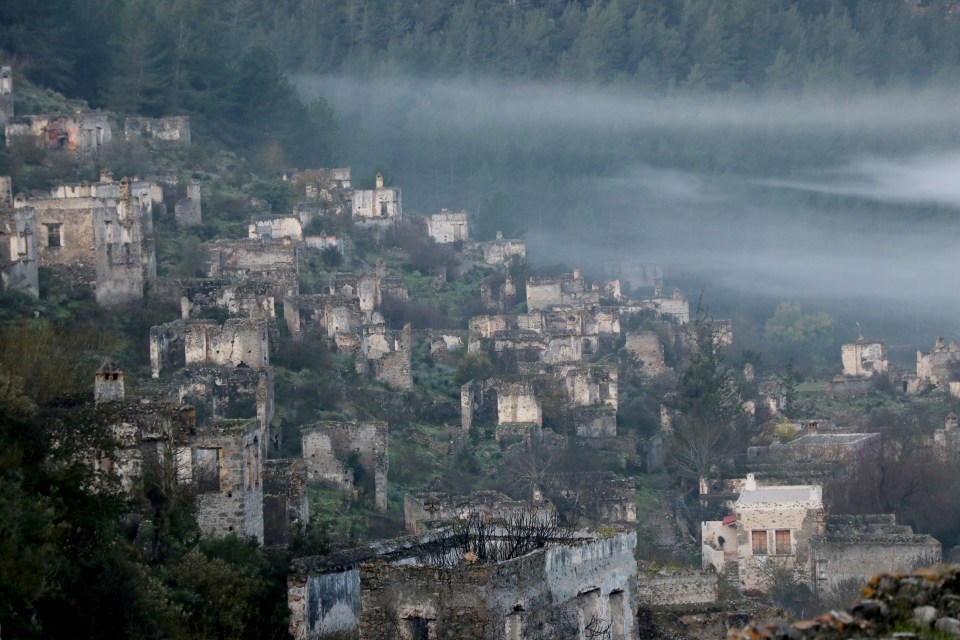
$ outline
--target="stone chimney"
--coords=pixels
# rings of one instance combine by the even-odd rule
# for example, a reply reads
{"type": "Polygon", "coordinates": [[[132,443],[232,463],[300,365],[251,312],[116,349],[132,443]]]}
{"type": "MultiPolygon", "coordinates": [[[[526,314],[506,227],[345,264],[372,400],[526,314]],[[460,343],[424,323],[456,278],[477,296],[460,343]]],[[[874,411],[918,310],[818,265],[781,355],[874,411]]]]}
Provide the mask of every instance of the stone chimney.
{"type": "Polygon", "coordinates": [[[384,185],[384,181],[383,176],[380,172],[376,176],[376,180],[375,184],[377,189],[382,189],[384,185]]]}
{"type": "Polygon", "coordinates": [[[113,183],[113,176],[111,171],[107,169],[102,169],[100,173],[100,184],[109,184],[113,183]]]}
{"type": "Polygon", "coordinates": [[[123,375],[122,371],[117,363],[113,361],[105,361],[97,371],[95,377],[95,383],[94,394],[96,403],[113,402],[124,400],[125,394],[123,375]]]}

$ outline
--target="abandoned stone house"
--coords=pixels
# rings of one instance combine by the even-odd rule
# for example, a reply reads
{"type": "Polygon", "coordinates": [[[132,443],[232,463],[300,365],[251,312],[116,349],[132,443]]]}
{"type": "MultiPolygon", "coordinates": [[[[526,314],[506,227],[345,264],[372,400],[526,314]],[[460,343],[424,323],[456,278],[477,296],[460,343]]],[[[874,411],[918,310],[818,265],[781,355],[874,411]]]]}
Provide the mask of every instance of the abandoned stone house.
{"type": "Polygon", "coordinates": [[[333,234],[325,234],[321,235],[305,235],[303,240],[305,248],[321,251],[331,248],[336,249],[339,253],[344,254],[346,247],[345,236],[333,234]]]}
{"type": "Polygon", "coordinates": [[[496,235],[496,239],[492,241],[469,243],[464,247],[464,255],[470,259],[478,261],[484,265],[495,267],[509,266],[515,262],[524,262],[526,258],[526,250],[524,241],[519,239],[504,239],[502,232],[498,231],[496,235]]]}
{"type": "Polygon", "coordinates": [[[621,310],[622,314],[634,314],[646,311],[652,311],[658,318],[667,319],[679,325],[684,325],[688,323],[690,318],[689,302],[682,294],[679,288],[676,288],[671,296],[663,296],[661,286],[656,286],[652,297],[644,298],[622,305],[621,310]]]}
{"type": "Polygon", "coordinates": [[[305,461],[301,458],[276,458],[263,460],[263,493],[264,547],[283,547],[288,545],[296,535],[303,532],[309,523],[309,509],[307,489],[307,473],[305,461]]]}
{"type": "Polygon", "coordinates": [[[214,537],[232,535],[254,537],[260,544],[264,544],[264,500],[260,434],[260,426],[258,420],[240,419],[236,420],[219,420],[198,427],[191,438],[189,455],[181,455],[181,467],[185,478],[190,478],[196,493],[196,520],[202,535],[214,537]]]}
{"type": "Polygon", "coordinates": [[[61,280],[72,286],[94,287],[98,303],[107,306],[142,299],[145,283],[156,279],[156,259],[152,234],[153,224],[149,197],[133,194],[130,180],[124,179],[116,187],[117,198],[77,195],[55,195],[49,198],[28,199],[19,194],[14,200],[14,209],[32,208],[35,212],[39,266],[53,268],[61,280]]]}
{"type": "Polygon", "coordinates": [[[301,242],[303,238],[302,224],[299,218],[295,216],[265,217],[251,219],[248,229],[248,238],[252,240],[258,240],[270,242],[301,242]]]}
{"type": "Polygon", "coordinates": [[[359,303],[359,310],[364,316],[365,322],[373,322],[373,312],[380,310],[385,296],[398,301],[407,301],[408,293],[402,279],[398,276],[389,275],[382,261],[378,261],[376,272],[372,274],[358,275],[348,272],[338,272],[335,276],[330,288],[324,292],[350,297],[355,297],[359,303]]]}
{"type": "Polygon", "coordinates": [[[13,79],[12,68],[9,66],[0,66],[0,126],[5,126],[8,120],[10,120],[14,115],[13,84],[13,79]]]}
{"type": "Polygon", "coordinates": [[[178,281],[181,318],[185,320],[201,318],[220,313],[257,319],[271,319],[275,317],[276,308],[275,299],[268,283],[254,281],[242,283],[221,279],[188,278],[178,281]]]}
{"type": "Polygon", "coordinates": [[[351,170],[348,166],[341,168],[325,168],[304,170],[294,173],[289,179],[296,185],[306,199],[312,201],[330,201],[336,191],[351,189],[351,170]]]}
{"type": "Polygon", "coordinates": [[[326,481],[356,494],[366,493],[378,511],[385,512],[387,507],[387,481],[389,462],[389,428],[386,422],[321,422],[301,427],[303,458],[305,462],[308,482],[326,481]]]}
{"type": "Polygon", "coordinates": [[[452,496],[447,494],[434,492],[408,493],[404,494],[404,519],[406,530],[413,534],[418,533],[425,529],[433,529],[457,521],[464,521],[471,517],[479,517],[481,522],[491,522],[516,520],[521,518],[547,524],[555,524],[557,520],[556,508],[548,501],[516,500],[498,491],[478,491],[466,496],[452,496]]]}
{"type": "MultiPolygon", "coordinates": [[[[296,340],[311,332],[318,332],[332,339],[342,335],[358,335],[363,323],[357,297],[326,294],[310,294],[284,298],[284,319],[287,325],[289,335],[296,340]]],[[[359,345],[358,339],[354,344],[359,345]]]]}
{"type": "Polygon", "coordinates": [[[555,305],[585,305],[590,306],[599,304],[602,292],[596,283],[588,289],[579,267],[575,267],[572,275],[568,274],[556,279],[546,279],[538,280],[531,278],[526,284],[526,298],[528,311],[542,310],[555,305]]]}
{"type": "Polygon", "coordinates": [[[374,189],[352,189],[350,208],[352,218],[359,222],[398,221],[402,219],[402,204],[401,191],[399,187],[384,187],[383,175],[377,174],[374,189]]]}
{"type": "Polygon", "coordinates": [[[14,210],[0,206],[0,242],[4,245],[0,249],[0,290],[20,290],[39,298],[39,281],[36,212],[32,207],[25,207],[14,210]]]}
{"type": "Polygon", "coordinates": [[[625,346],[626,350],[636,356],[640,363],[640,372],[646,376],[654,376],[666,369],[664,358],[664,346],[658,334],[653,331],[644,331],[628,332],[625,338],[625,346]]]}
{"type": "Polygon", "coordinates": [[[357,360],[357,372],[384,383],[390,388],[396,390],[407,390],[413,387],[412,366],[412,329],[408,322],[401,331],[389,330],[383,322],[376,324],[367,324],[362,327],[360,346],[360,356],[357,360]]]}
{"type": "Polygon", "coordinates": [[[96,158],[105,144],[109,143],[112,137],[112,130],[106,114],[77,112],[71,115],[64,114],[15,116],[6,120],[4,131],[8,148],[16,139],[25,139],[33,141],[38,148],[50,150],[61,150],[79,158],[96,158]]]}
{"type": "Polygon", "coordinates": [[[204,244],[206,267],[206,277],[226,279],[241,283],[260,282],[269,284],[275,301],[281,301],[286,297],[299,295],[298,268],[298,250],[295,245],[269,244],[247,240],[214,240],[204,244]]]}
{"type": "Polygon", "coordinates": [[[440,213],[424,217],[428,237],[440,244],[449,244],[459,242],[466,242],[468,238],[468,216],[466,211],[452,212],[443,208],[440,213]]]}
{"type": "Polygon", "coordinates": [[[822,433],[810,432],[783,443],[777,436],[769,446],[752,446],[748,448],[745,464],[752,470],[763,475],[766,480],[801,478],[808,482],[824,480],[850,468],[858,458],[874,450],[880,443],[880,433],[822,433]]]}
{"type": "Polygon", "coordinates": [[[152,327],[150,333],[151,375],[155,378],[160,377],[162,370],[209,365],[248,368],[265,368],[269,366],[269,352],[267,322],[261,319],[230,318],[221,325],[211,320],[180,320],[152,327]]]}
{"type": "Polygon", "coordinates": [[[865,340],[861,335],[856,342],[842,345],[841,352],[841,357],[843,368],[843,375],[855,378],[867,378],[886,375],[888,370],[886,343],[881,341],[865,340]]]}
{"type": "Polygon", "coordinates": [[[189,116],[170,116],[158,118],[138,117],[124,118],[124,138],[129,141],[136,138],[142,138],[152,143],[173,146],[185,146],[190,144],[191,138],[189,116]]]}
{"type": "Polygon", "coordinates": [[[496,425],[496,440],[500,441],[507,436],[518,436],[527,441],[538,433],[543,423],[542,407],[533,384],[527,379],[490,378],[484,381],[471,381],[461,386],[461,425],[464,430],[470,430],[474,425],[482,423],[491,423],[496,425]]]}
{"type": "Polygon", "coordinates": [[[164,194],[162,184],[152,180],[144,180],[137,177],[131,178],[124,178],[119,181],[114,180],[112,173],[105,169],[100,171],[100,178],[98,182],[63,183],[50,190],[49,198],[98,198],[110,200],[119,200],[123,198],[129,198],[138,202],[143,213],[151,218],[159,213],[164,203],[164,194]]]}
{"type": "Polygon", "coordinates": [[[636,562],[633,554],[636,543],[635,533],[620,533],[603,539],[587,536],[546,542],[545,547],[496,563],[475,562],[466,557],[457,562],[448,551],[451,531],[437,531],[414,537],[385,541],[333,556],[295,559],[288,582],[288,601],[291,613],[290,634],[297,640],[317,639],[339,634],[357,634],[364,640],[394,639],[471,638],[497,640],[565,638],[582,639],[593,637],[597,630],[605,630],[613,640],[636,638],[636,562]]]}
{"type": "Polygon", "coordinates": [[[202,224],[202,210],[201,187],[200,182],[194,179],[185,185],[185,194],[183,198],[176,200],[174,208],[175,220],[178,226],[183,227],[196,226],[202,224]]]}
{"type": "Polygon", "coordinates": [[[917,352],[917,364],[916,377],[909,385],[909,391],[916,392],[932,387],[948,389],[950,384],[957,376],[954,372],[960,365],[960,345],[953,340],[947,345],[942,337],[938,337],[933,347],[929,353],[917,352]]]}
{"type": "Polygon", "coordinates": [[[812,567],[812,585],[818,594],[835,593],[852,582],[858,585],[866,583],[871,577],[880,573],[910,571],[917,568],[942,562],[941,544],[931,536],[924,534],[915,534],[910,526],[897,524],[895,514],[875,514],[871,515],[826,515],[823,533],[812,537],[810,548],[812,567]]]}
{"type": "Polygon", "coordinates": [[[259,421],[255,418],[234,420],[220,419],[198,424],[196,407],[182,402],[159,399],[132,401],[125,398],[124,375],[116,363],[107,361],[97,370],[93,397],[109,423],[118,447],[110,454],[98,456],[94,462],[95,468],[107,478],[113,478],[127,492],[142,479],[147,465],[152,466],[160,481],[172,484],[189,484],[195,492],[195,514],[202,536],[220,536],[234,534],[253,537],[264,543],[263,496],[259,421]]]}
{"type": "Polygon", "coordinates": [[[776,572],[787,570],[800,574],[812,587],[825,594],[831,592],[845,580],[862,578],[888,571],[906,570],[941,560],[940,543],[927,535],[915,535],[909,527],[896,525],[894,515],[840,516],[825,516],[820,485],[758,486],[754,474],[748,474],[736,501],[733,514],[720,521],[703,522],[701,527],[703,567],[736,577],[739,588],[745,591],[766,591],[776,572]]]}

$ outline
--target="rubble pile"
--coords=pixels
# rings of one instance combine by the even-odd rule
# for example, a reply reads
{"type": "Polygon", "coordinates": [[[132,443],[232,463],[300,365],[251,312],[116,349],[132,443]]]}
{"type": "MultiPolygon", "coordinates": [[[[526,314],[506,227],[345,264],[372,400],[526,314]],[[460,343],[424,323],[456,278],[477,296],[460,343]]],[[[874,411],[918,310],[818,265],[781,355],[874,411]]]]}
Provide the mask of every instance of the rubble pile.
{"type": "Polygon", "coordinates": [[[831,640],[845,638],[946,638],[960,635],[960,564],[949,565],[943,564],[929,568],[919,569],[908,574],[900,573],[883,574],[873,577],[862,589],[863,600],[844,611],[832,611],[814,619],[790,624],[783,621],[775,623],[753,623],[741,629],[730,629],[727,635],[728,640],[831,640]]]}

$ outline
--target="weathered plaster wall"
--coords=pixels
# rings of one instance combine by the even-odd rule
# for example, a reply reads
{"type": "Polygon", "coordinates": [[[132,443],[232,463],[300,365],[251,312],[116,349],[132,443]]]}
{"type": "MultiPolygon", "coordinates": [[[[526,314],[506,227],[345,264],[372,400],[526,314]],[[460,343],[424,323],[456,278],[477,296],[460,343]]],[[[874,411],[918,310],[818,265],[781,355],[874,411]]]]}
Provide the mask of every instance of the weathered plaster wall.
{"type": "Polygon", "coordinates": [[[841,356],[843,367],[843,375],[854,377],[871,377],[887,374],[888,364],[885,343],[877,341],[861,341],[842,345],[841,356]]]}

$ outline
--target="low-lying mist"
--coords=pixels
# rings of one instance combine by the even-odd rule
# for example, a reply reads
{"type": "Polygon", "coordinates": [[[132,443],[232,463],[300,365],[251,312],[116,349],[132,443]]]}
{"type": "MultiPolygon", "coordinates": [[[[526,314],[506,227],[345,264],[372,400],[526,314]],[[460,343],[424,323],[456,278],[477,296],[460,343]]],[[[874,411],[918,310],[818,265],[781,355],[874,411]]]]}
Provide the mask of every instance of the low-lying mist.
{"type": "Polygon", "coordinates": [[[747,305],[760,317],[781,301],[798,301],[836,316],[841,333],[853,335],[855,320],[873,336],[915,341],[925,349],[934,334],[957,335],[960,301],[954,293],[960,186],[960,112],[945,107],[958,99],[955,91],[890,92],[850,96],[654,96],[635,90],[586,86],[401,79],[362,80],[345,77],[300,77],[296,83],[306,95],[321,95],[333,104],[341,121],[344,159],[361,178],[380,163],[404,190],[404,209],[411,214],[466,208],[475,218],[524,228],[531,260],[539,264],[582,264],[599,277],[609,262],[628,259],[662,263],[666,287],[681,286],[693,298],[701,288],[714,313],[731,315],[747,305]]]}

